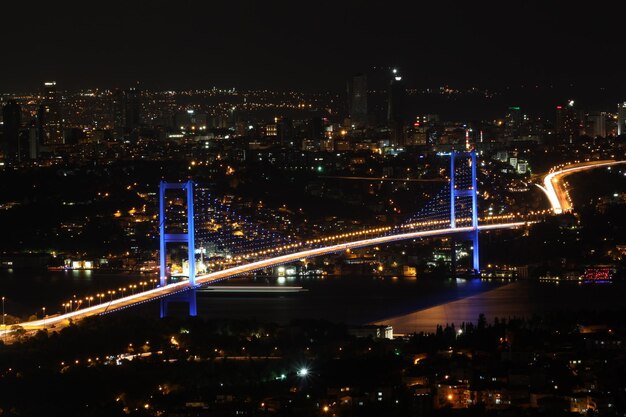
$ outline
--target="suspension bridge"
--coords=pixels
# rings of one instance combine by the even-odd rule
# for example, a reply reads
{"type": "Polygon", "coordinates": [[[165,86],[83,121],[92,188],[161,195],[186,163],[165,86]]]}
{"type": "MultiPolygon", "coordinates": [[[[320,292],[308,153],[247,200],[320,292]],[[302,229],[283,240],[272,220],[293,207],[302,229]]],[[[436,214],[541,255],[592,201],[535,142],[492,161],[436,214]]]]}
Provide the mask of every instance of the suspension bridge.
{"type": "Polygon", "coordinates": [[[488,224],[479,224],[478,208],[477,161],[475,152],[453,152],[445,154],[450,160],[448,184],[403,223],[398,225],[343,232],[335,235],[302,240],[296,236],[282,233],[256,219],[240,215],[191,181],[179,183],[161,182],[159,192],[160,272],[159,285],[153,288],[62,314],[19,324],[26,329],[38,329],[66,324],[89,316],[107,314],[149,302],[160,300],[162,317],[167,315],[170,302],[184,302],[188,304],[190,315],[197,315],[196,288],[257,271],[318,256],[376,245],[388,244],[405,240],[447,236],[471,242],[473,273],[480,274],[479,231],[517,228],[527,224],[512,215],[490,217],[488,224]],[[176,245],[187,266],[182,273],[172,274],[167,252],[176,245]]]}

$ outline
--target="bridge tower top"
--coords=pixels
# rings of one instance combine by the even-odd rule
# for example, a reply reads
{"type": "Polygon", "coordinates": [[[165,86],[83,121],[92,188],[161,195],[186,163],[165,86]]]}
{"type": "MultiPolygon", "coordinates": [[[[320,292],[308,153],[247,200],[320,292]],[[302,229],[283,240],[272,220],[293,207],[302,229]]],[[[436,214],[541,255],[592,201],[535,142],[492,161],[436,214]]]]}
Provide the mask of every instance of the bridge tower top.
{"type": "Polygon", "coordinates": [[[451,228],[456,228],[457,224],[456,216],[457,212],[456,208],[458,198],[471,198],[471,226],[476,229],[478,228],[477,185],[476,172],[477,160],[475,150],[470,151],[451,151],[450,156],[450,224],[451,228]],[[471,180],[468,184],[463,182],[459,184],[456,173],[456,161],[459,159],[467,159],[470,166],[471,174],[471,180]]]}
{"type": "Polygon", "coordinates": [[[182,183],[176,183],[161,181],[159,193],[159,206],[160,256],[160,285],[164,286],[167,282],[166,248],[168,243],[186,243],[188,250],[188,258],[189,282],[191,286],[196,286],[195,245],[194,203],[194,182],[190,180],[182,183]],[[166,201],[165,194],[167,190],[184,190],[187,208],[187,233],[166,233],[166,224],[167,220],[166,209],[166,201]]]}

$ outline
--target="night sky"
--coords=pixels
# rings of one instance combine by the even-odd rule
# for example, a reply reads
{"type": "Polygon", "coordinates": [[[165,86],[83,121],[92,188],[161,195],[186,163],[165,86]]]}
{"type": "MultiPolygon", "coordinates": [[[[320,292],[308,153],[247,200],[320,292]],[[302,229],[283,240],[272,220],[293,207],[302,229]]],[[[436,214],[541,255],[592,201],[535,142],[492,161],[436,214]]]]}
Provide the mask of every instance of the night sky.
{"type": "Polygon", "coordinates": [[[268,88],[338,91],[344,89],[346,77],[353,73],[369,71],[373,66],[399,66],[408,85],[419,88],[448,83],[452,85],[500,87],[522,83],[572,83],[593,88],[624,89],[622,80],[624,55],[622,14],[597,2],[579,10],[572,2],[559,1],[459,2],[385,1],[265,1],[259,0],[201,1],[197,0],[111,1],[20,1],[2,2],[0,29],[3,35],[0,80],[0,92],[10,92],[40,89],[43,80],[55,79],[61,88],[108,87],[124,86],[137,81],[150,88],[205,88],[209,87],[268,88]]]}

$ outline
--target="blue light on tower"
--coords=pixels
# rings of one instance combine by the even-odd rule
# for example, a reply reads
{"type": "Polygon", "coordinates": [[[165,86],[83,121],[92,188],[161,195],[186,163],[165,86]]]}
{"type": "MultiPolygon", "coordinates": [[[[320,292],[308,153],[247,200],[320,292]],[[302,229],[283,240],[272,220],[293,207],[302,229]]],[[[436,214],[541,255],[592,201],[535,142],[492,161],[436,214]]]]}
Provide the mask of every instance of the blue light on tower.
{"type": "Polygon", "coordinates": [[[163,181],[160,182],[159,198],[159,215],[160,249],[159,255],[160,263],[160,286],[167,285],[166,262],[166,252],[168,243],[186,243],[188,248],[188,270],[190,290],[161,300],[161,317],[167,316],[168,310],[168,303],[172,301],[184,301],[189,303],[189,316],[197,316],[195,287],[196,285],[195,240],[194,203],[193,182],[192,180],[182,183],[170,183],[163,181]],[[186,191],[187,207],[187,233],[166,233],[166,220],[167,222],[165,207],[166,202],[165,195],[167,189],[176,189],[186,191]]]}
{"type": "Polygon", "coordinates": [[[456,201],[458,197],[471,197],[471,223],[472,231],[469,232],[469,240],[471,240],[473,245],[473,268],[475,275],[480,273],[478,226],[477,187],[476,169],[477,163],[477,159],[475,150],[468,152],[451,151],[450,156],[450,228],[457,228],[456,207],[456,201]],[[461,188],[463,185],[457,187],[456,164],[457,158],[469,158],[469,162],[471,171],[471,182],[469,187],[461,188]]]}

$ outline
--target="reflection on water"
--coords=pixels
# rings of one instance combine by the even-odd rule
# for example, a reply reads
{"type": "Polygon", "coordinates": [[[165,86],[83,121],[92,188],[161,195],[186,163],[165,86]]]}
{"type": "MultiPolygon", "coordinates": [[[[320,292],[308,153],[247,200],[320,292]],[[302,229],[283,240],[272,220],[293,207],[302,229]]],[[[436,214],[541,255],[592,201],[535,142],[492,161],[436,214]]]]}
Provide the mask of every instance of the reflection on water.
{"type": "Polygon", "coordinates": [[[377,324],[392,324],[395,333],[409,333],[417,331],[435,331],[437,324],[458,324],[470,321],[475,322],[480,314],[485,314],[488,320],[492,320],[496,317],[510,318],[515,317],[529,317],[535,314],[553,312],[583,310],[613,310],[625,307],[626,283],[596,284],[562,283],[551,283],[519,281],[485,292],[465,298],[441,304],[433,307],[395,316],[389,319],[373,321],[377,324]]]}
{"type": "MultiPolygon", "coordinates": [[[[476,280],[437,279],[393,276],[387,277],[357,276],[320,276],[316,277],[299,277],[294,280],[287,279],[289,285],[298,285],[309,291],[290,295],[261,295],[249,296],[231,295],[227,296],[214,294],[199,300],[198,307],[199,314],[207,317],[222,318],[256,319],[260,321],[268,321],[282,323],[301,318],[313,318],[348,323],[361,324],[378,319],[405,314],[439,304],[469,296],[498,287],[500,283],[489,283],[476,280]]],[[[262,285],[281,284],[280,278],[266,278],[255,282],[262,285]]],[[[234,285],[231,280],[226,285],[234,285]]],[[[250,284],[250,280],[241,283],[250,284]]]]}
{"type": "MultiPolygon", "coordinates": [[[[522,316],[557,310],[618,308],[625,305],[626,283],[616,283],[608,285],[564,283],[514,282],[403,277],[343,276],[307,276],[303,277],[239,279],[224,281],[220,285],[287,285],[302,286],[307,292],[283,294],[201,294],[198,301],[198,311],[201,316],[212,318],[255,319],[259,321],[283,323],[302,318],[322,319],[353,324],[361,324],[373,322],[392,324],[396,332],[405,333],[422,330],[433,330],[437,324],[458,323],[475,320],[483,312],[488,318],[522,316]]],[[[62,310],[61,305],[74,295],[81,297],[149,280],[147,276],[119,274],[105,274],[98,271],[16,271],[0,270],[0,295],[7,297],[7,313],[13,315],[30,315],[44,307],[52,314],[62,310]]],[[[158,316],[158,305],[153,303],[129,310],[129,314],[144,314],[158,316]]],[[[149,283],[136,288],[151,288],[149,283]]]]}

